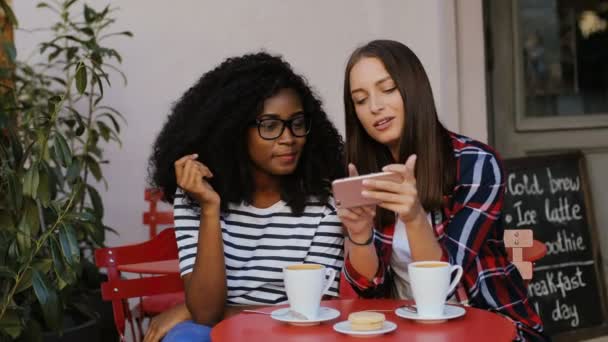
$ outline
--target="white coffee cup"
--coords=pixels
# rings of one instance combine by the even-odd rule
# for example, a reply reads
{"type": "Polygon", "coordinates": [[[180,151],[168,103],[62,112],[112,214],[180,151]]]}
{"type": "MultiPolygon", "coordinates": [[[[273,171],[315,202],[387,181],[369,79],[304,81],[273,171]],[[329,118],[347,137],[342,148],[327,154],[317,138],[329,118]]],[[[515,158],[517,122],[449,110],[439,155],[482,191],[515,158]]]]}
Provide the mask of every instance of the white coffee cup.
{"type": "Polygon", "coordinates": [[[309,320],[317,320],[322,296],[326,293],[333,283],[336,275],[336,271],[319,264],[295,264],[283,268],[284,282],[289,304],[291,310],[306,317],[309,320]]]}
{"type": "Polygon", "coordinates": [[[422,317],[442,317],[444,313],[446,299],[449,293],[458,285],[463,273],[462,267],[458,265],[450,265],[449,263],[440,261],[421,261],[408,264],[408,271],[413,295],[418,315],[422,317]],[[457,271],[456,275],[450,283],[451,274],[455,271],[457,271]]]}

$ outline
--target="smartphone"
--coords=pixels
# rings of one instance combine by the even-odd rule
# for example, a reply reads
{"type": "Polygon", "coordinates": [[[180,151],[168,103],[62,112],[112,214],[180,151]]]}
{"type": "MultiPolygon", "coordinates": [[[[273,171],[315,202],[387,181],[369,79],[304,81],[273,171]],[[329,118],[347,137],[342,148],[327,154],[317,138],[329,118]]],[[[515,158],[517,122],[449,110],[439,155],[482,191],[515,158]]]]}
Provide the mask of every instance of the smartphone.
{"type": "Polygon", "coordinates": [[[338,179],[333,181],[332,186],[333,194],[337,208],[349,208],[370,205],[380,203],[378,200],[363,197],[361,193],[364,189],[362,182],[367,179],[392,181],[401,183],[402,179],[399,174],[391,172],[381,172],[338,179]]]}

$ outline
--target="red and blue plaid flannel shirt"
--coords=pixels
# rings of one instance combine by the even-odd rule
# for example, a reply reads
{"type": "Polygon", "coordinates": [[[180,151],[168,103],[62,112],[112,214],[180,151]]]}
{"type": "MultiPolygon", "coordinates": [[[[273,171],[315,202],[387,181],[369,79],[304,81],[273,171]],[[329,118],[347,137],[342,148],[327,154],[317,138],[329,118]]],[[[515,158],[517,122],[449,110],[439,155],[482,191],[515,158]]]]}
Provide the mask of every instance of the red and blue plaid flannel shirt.
{"type": "MultiPolygon", "coordinates": [[[[541,320],[529,301],[523,280],[513,264],[509,262],[502,238],[504,230],[500,220],[505,191],[505,179],[499,157],[491,148],[481,143],[459,135],[452,134],[452,141],[457,163],[457,184],[450,196],[445,196],[442,211],[432,212],[433,226],[438,240],[443,250],[442,260],[462,266],[464,271],[461,282],[456,291],[456,298],[463,304],[485,309],[500,313],[514,321],[518,329],[518,339],[523,340],[545,340],[541,320]]],[[[370,280],[358,273],[347,258],[345,262],[345,277],[362,297],[373,298],[387,297],[393,282],[390,266],[394,226],[390,226],[380,230],[375,230],[374,243],[379,256],[379,269],[374,279],[370,280]]]]}

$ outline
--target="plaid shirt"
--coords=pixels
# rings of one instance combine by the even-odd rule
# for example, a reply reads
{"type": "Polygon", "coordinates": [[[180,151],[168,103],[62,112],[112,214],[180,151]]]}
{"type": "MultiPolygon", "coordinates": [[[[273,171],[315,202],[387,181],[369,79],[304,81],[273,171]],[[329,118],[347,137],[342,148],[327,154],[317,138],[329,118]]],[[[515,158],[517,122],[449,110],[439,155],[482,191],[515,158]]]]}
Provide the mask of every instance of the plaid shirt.
{"type": "MultiPolygon", "coordinates": [[[[445,196],[442,210],[432,212],[432,224],[443,252],[442,259],[452,264],[461,265],[464,271],[461,282],[456,290],[456,297],[460,303],[497,312],[512,320],[518,326],[518,340],[544,340],[542,324],[539,316],[528,300],[526,288],[520,275],[513,264],[509,262],[503,241],[503,227],[500,222],[505,190],[505,180],[500,160],[492,149],[481,143],[452,133],[452,141],[457,163],[457,184],[450,196],[445,196]]],[[[380,265],[374,278],[370,280],[356,272],[348,257],[345,263],[345,277],[362,297],[373,298],[389,297],[393,283],[393,276],[390,266],[394,225],[374,232],[374,242],[379,258],[380,265]]]]}

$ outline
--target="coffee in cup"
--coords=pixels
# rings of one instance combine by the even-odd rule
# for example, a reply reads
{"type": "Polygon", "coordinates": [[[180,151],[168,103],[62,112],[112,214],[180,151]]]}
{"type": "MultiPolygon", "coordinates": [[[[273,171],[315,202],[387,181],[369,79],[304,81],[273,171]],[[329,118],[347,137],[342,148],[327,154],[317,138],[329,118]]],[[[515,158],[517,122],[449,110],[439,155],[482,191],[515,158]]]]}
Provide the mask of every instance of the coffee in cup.
{"type": "Polygon", "coordinates": [[[459,282],[463,273],[462,267],[458,265],[451,265],[447,262],[435,261],[421,261],[408,264],[408,270],[412,292],[419,317],[443,317],[445,306],[448,294],[452,292],[459,282]],[[455,270],[457,273],[450,283],[451,276],[455,270]]]}
{"type": "Polygon", "coordinates": [[[336,271],[319,264],[297,264],[284,267],[283,271],[285,288],[291,310],[299,317],[300,315],[305,317],[309,320],[314,320],[318,318],[320,304],[322,297],[329,289],[333,283],[336,275],[336,271]]]}

